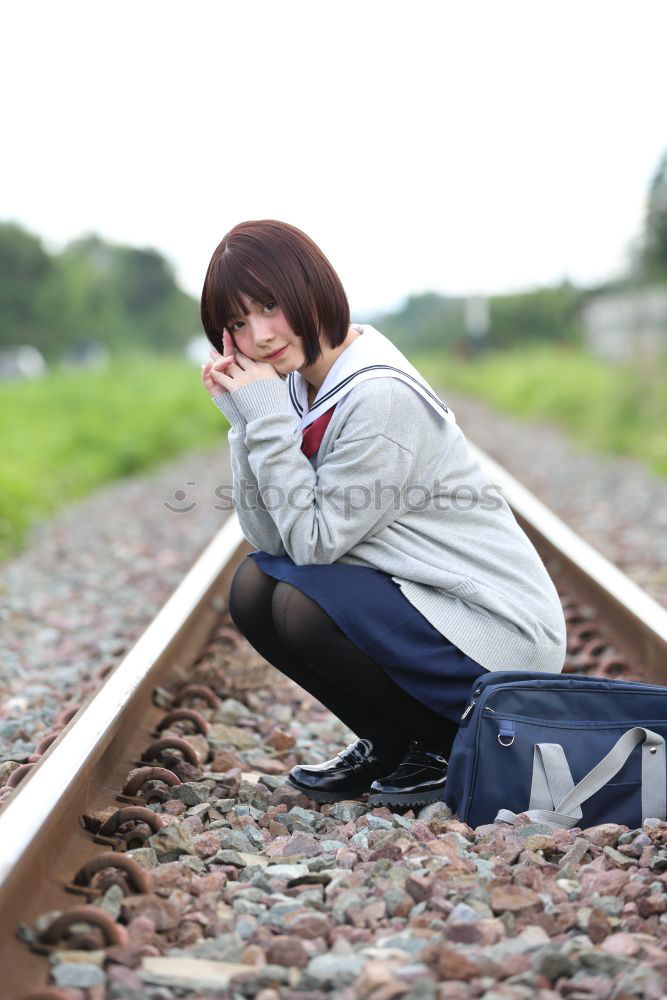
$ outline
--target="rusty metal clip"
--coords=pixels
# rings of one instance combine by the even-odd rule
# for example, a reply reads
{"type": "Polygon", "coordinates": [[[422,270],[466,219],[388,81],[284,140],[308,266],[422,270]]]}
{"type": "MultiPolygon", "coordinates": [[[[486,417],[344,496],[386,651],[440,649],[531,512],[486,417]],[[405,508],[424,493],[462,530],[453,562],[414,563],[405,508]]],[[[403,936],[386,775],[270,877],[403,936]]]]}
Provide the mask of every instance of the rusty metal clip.
{"type": "Polygon", "coordinates": [[[165,715],[156,728],[157,734],[168,728],[174,723],[187,721],[193,723],[197,731],[204,735],[208,734],[209,724],[200,713],[193,709],[185,708],[176,708],[165,715]]]}
{"type": "Polygon", "coordinates": [[[156,781],[160,781],[169,786],[181,784],[181,779],[172,771],[166,768],[155,766],[142,766],[127,780],[122,792],[117,797],[118,801],[142,805],[147,803],[164,802],[168,795],[163,788],[154,788],[148,789],[141,798],[138,794],[145,784],[156,781]]]}
{"type": "Polygon", "coordinates": [[[84,923],[101,930],[105,940],[105,947],[119,946],[124,948],[129,942],[129,936],[126,927],[116,923],[108,912],[100,908],[88,905],[73,908],[57,917],[38,937],[31,947],[41,954],[47,954],[62,947],[64,934],[73,924],[84,923]]]}
{"type": "Polygon", "coordinates": [[[164,821],[158,814],[143,806],[129,806],[118,810],[105,820],[99,827],[94,837],[95,842],[105,844],[119,850],[128,850],[143,847],[150,836],[164,826],[164,821]],[[122,828],[132,823],[131,829],[123,830],[122,828]]]}
{"type": "Polygon", "coordinates": [[[111,851],[100,854],[86,863],[79,871],[72,882],[66,885],[67,891],[78,893],[93,899],[103,894],[107,887],[102,887],[91,885],[92,877],[103,869],[116,869],[128,877],[122,881],[114,880],[114,884],[120,884],[121,888],[140,893],[148,893],[150,886],[150,874],[133,859],[123,854],[111,851]]]}
{"type": "Polygon", "coordinates": [[[192,698],[198,698],[206,702],[213,710],[220,705],[220,699],[211,688],[205,685],[195,684],[186,684],[174,695],[173,704],[177,706],[181,705],[186,700],[192,698]]]}
{"type": "Polygon", "coordinates": [[[199,767],[201,762],[198,754],[194,747],[184,739],[177,737],[164,737],[151,744],[144,752],[142,756],[142,761],[149,761],[158,757],[165,750],[171,749],[180,751],[187,762],[195,767],[199,767]]]}

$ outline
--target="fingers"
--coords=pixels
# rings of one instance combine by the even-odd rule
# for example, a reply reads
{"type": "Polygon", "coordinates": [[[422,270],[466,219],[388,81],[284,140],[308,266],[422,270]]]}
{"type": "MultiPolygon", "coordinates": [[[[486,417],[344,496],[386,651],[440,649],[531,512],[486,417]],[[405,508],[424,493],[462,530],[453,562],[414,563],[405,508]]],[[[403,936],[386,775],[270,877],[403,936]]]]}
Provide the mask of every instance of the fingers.
{"type": "Polygon", "coordinates": [[[230,358],[222,358],[210,367],[209,372],[209,377],[213,380],[216,385],[227,386],[227,380],[232,377],[229,372],[234,366],[234,360],[231,356],[230,358]]]}
{"type": "Polygon", "coordinates": [[[220,356],[215,360],[210,359],[201,366],[202,374],[210,375],[212,371],[221,371],[227,369],[234,361],[234,357],[225,357],[220,356]]]}
{"type": "Polygon", "coordinates": [[[209,394],[209,395],[213,395],[215,393],[217,386],[209,376],[205,372],[202,365],[201,378],[204,387],[209,394]]]}
{"type": "Polygon", "coordinates": [[[201,366],[201,379],[206,390],[211,393],[218,388],[217,383],[210,377],[210,361],[201,366]]]}
{"type": "Polygon", "coordinates": [[[244,357],[237,349],[231,336],[225,327],[223,330],[223,349],[224,353],[222,356],[213,346],[210,351],[210,358],[214,364],[223,359],[233,361],[239,364],[239,356],[244,357]]]}
{"type": "Polygon", "coordinates": [[[225,327],[223,330],[223,346],[224,356],[233,355],[238,353],[236,346],[232,337],[225,327]]]}
{"type": "Polygon", "coordinates": [[[228,390],[228,386],[223,381],[226,377],[225,372],[228,371],[233,362],[233,357],[225,358],[219,357],[219,361],[215,361],[210,360],[201,365],[201,379],[207,391],[211,394],[217,394],[221,391],[228,390]]]}
{"type": "Polygon", "coordinates": [[[210,365],[211,369],[220,370],[226,366],[234,363],[235,359],[236,358],[232,355],[228,356],[219,356],[214,360],[208,362],[206,363],[210,365]]]}
{"type": "Polygon", "coordinates": [[[246,363],[251,360],[242,352],[237,348],[231,335],[225,327],[223,330],[223,340],[224,356],[232,355],[236,363],[240,369],[245,371],[247,367],[246,363]]]}
{"type": "Polygon", "coordinates": [[[245,354],[237,349],[231,336],[226,328],[223,328],[223,345],[224,355],[221,355],[216,348],[211,347],[210,352],[210,359],[206,364],[208,367],[207,371],[210,377],[216,377],[212,374],[217,371],[219,374],[223,369],[227,370],[230,365],[234,364],[242,371],[246,371],[249,364],[254,363],[245,354]]]}

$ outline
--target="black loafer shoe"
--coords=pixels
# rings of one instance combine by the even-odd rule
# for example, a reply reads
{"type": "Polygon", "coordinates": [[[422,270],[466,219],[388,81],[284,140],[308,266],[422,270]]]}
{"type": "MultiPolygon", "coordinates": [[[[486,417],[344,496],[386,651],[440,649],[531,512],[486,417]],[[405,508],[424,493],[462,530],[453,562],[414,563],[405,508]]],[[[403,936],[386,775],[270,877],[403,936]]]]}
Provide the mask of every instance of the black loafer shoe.
{"type": "Polygon", "coordinates": [[[337,754],[332,759],[320,764],[293,767],[288,777],[288,783],[316,801],[323,802],[332,802],[356,798],[367,792],[373,779],[391,771],[403,756],[404,749],[389,754],[385,751],[377,751],[370,739],[361,738],[337,754]]]}
{"type": "Polygon", "coordinates": [[[436,801],[444,800],[444,789],[446,780],[448,761],[432,744],[419,740],[413,740],[398,766],[393,772],[374,781],[370,787],[369,805],[375,806],[384,805],[421,805],[436,801]]]}

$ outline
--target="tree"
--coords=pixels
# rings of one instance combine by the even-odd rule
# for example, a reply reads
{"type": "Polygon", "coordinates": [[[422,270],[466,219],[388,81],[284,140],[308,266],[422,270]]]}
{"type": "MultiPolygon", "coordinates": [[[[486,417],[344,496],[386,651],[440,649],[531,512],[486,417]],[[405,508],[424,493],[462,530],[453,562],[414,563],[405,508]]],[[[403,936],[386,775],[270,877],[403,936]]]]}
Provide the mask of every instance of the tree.
{"type": "Polygon", "coordinates": [[[128,314],[142,314],[162,305],[170,299],[175,289],[175,282],[172,270],[167,261],[156,251],[150,248],[142,249],[127,247],[119,247],[116,257],[116,275],[123,302],[128,314]]]}
{"type": "Polygon", "coordinates": [[[660,160],[649,189],[645,219],[642,260],[643,268],[648,278],[667,278],[667,150],[660,160]]]}
{"type": "Polygon", "coordinates": [[[36,288],[49,277],[53,266],[52,258],[43,247],[40,239],[12,222],[1,222],[0,227],[0,347],[14,346],[27,343],[39,347],[41,319],[35,293],[36,288]]]}
{"type": "Polygon", "coordinates": [[[95,233],[88,233],[70,242],[61,252],[51,255],[43,248],[39,238],[13,223],[0,223],[0,347],[27,344],[37,347],[49,362],[57,362],[68,347],[83,341],[96,341],[104,344],[114,353],[137,349],[179,352],[199,326],[198,303],[178,287],[170,263],[154,249],[128,247],[107,242],[95,233]]]}

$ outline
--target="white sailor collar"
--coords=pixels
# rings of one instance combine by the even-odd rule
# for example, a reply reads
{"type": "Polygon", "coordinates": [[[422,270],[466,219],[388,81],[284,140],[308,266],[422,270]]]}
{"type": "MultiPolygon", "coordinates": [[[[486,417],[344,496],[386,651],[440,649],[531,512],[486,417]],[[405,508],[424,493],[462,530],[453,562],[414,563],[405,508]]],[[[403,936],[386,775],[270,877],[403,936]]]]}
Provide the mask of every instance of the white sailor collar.
{"type": "Polygon", "coordinates": [[[417,370],[388,338],[370,324],[351,324],[362,336],[355,338],[336,360],[329,371],[309,410],[307,396],[309,384],[297,369],[287,375],[290,400],[302,431],[338,402],[353,388],[365,379],[381,377],[392,377],[400,379],[413,387],[438,415],[456,425],[455,414],[437,395],[417,370]]]}

